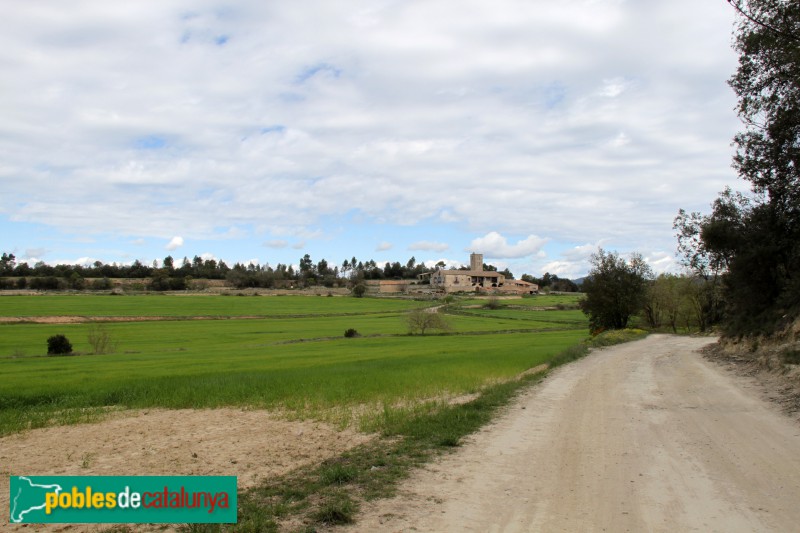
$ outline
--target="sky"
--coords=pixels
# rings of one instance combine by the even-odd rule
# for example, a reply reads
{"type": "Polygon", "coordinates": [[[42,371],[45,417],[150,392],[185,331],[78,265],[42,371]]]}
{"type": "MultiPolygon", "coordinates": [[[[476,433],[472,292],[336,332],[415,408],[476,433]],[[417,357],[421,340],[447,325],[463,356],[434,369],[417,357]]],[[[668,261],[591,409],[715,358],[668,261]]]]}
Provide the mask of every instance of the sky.
{"type": "Polygon", "coordinates": [[[30,263],[159,262],[168,255],[222,259],[227,263],[296,264],[304,254],[336,264],[355,256],[359,260],[468,264],[470,252],[484,253],[486,262],[521,273],[577,278],[589,271],[589,257],[601,247],[622,254],[641,253],[657,273],[680,270],[672,222],[679,209],[705,212],[723,187],[746,190],[731,167],[731,139],[741,127],[728,81],[738,61],[731,47],[735,14],[725,0],[492,0],[297,0],[289,2],[189,0],[99,1],[6,1],[0,26],[0,249],[30,263]]]}

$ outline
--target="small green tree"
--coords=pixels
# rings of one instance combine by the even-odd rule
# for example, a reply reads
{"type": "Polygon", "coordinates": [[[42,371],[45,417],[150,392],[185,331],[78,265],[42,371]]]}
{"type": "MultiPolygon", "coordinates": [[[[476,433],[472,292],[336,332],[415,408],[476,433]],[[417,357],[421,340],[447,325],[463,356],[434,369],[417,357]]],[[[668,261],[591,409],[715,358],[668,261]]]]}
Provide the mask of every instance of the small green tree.
{"type": "Polygon", "coordinates": [[[48,351],[48,355],[67,355],[72,353],[72,346],[67,337],[62,334],[58,334],[52,336],[47,339],[48,351]]]}
{"type": "Polygon", "coordinates": [[[367,287],[362,284],[358,284],[353,287],[352,292],[354,296],[358,298],[362,298],[364,296],[367,291],[367,287]]]}
{"type": "Polygon", "coordinates": [[[652,278],[652,271],[640,254],[633,254],[630,261],[626,262],[615,252],[606,252],[602,248],[590,258],[592,268],[583,284],[583,290],[586,295],[580,303],[581,309],[589,317],[591,332],[606,329],[622,329],[627,327],[630,317],[642,310],[646,301],[648,280],[652,278]]]}

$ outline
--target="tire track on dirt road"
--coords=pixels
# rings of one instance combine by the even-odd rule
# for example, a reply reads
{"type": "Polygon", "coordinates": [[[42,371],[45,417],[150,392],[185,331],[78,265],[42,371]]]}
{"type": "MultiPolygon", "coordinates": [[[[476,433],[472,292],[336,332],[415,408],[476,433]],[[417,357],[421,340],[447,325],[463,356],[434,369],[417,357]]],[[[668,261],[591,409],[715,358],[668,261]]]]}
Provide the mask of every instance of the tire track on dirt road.
{"type": "Polygon", "coordinates": [[[460,450],[419,471],[401,486],[398,497],[371,503],[350,531],[795,531],[800,525],[800,427],[764,400],[753,386],[701,357],[696,351],[711,339],[654,335],[646,339],[594,352],[583,360],[556,370],[546,380],[523,394],[498,420],[470,438],[460,450]]]}

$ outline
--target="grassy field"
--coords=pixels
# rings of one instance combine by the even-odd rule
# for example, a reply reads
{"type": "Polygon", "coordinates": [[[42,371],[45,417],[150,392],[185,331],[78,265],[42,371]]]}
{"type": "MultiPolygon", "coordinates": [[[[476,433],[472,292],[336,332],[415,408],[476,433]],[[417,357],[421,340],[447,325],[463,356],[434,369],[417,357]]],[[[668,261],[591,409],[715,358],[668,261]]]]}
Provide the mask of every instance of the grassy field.
{"type": "Polygon", "coordinates": [[[364,314],[378,312],[403,311],[423,304],[408,300],[366,299],[314,296],[236,296],[155,294],[151,295],[72,295],[48,294],[32,296],[0,296],[0,316],[36,317],[41,316],[110,316],[131,317],[140,316],[197,317],[261,316],[265,317],[364,314]]]}
{"type": "MultiPolygon", "coordinates": [[[[497,304],[503,307],[516,307],[545,308],[563,306],[572,308],[577,306],[578,301],[583,298],[583,294],[577,293],[566,293],[562,294],[548,294],[511,298],[505,297],[497,299],[497,304]]],[[[458,300],[458,305],[467,306],[482,306],[487,304],[488,298],[469,298],[458,300]]]]}
{"type": "Polygon", "coordinates": [[[114,354],[92,355],[87,336],[94,323],[52,324],[21,323],[0,325],[0,435],[26,428],[89,419],[108,408],[252,406],[282,409],[291,416],[310,417],[373,428],[378,423],[369,412],[380,413],[425,401],[478,391],[487,384],[505,380],[545,361],[587,336],[587,322],[579,311],[538,311],[524,308],[464,309],[456,301],[448,334],[407,335],[406,311],[432,303],[389,299],[289,296],[284,297],[53,295],[49,296],[0,296],[0,317],[77,316],[96,317],[169,317],[165,320],[114,322],[102,324],[117,346],[114,354]],[[47,337],[56,333],[68,336],[79,356],[45,357],[47,337]],[[360,409],[361,419],[351,420],[352,407],[375,406],[373,411],[360,409]],[[344,339],[343,332],[352,327],[362,336],[344,339]]]}

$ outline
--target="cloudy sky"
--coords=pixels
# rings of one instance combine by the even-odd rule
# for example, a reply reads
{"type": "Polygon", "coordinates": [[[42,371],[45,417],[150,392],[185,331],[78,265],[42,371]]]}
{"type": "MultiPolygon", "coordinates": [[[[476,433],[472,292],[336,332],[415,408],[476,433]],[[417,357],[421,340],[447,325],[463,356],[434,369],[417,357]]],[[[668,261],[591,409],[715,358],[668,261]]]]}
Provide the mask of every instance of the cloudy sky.
{"type": "Polygon", "coordinates": [[[362,260],[468,262],[468,251],[484,252],[487,261],[523,273],[576,277],[587,273],[587,257],[600,246],[623,253],[641,251],[657,272],[676,267],[672,221],[679,208],[704,211],[725,185],[741,188],[731,167],[731,138],[739,128],[734,97],[726,82],[737,66],[730,44],[735,14],[725,0],[493,0],[321,0],[219,2],[214,0],[102,1],[7,1],[0,19],[0,248],[23,260],[51,262],[123,262],[201,255],[233,262],[296,263],[303,254],[338,264],[354,256],[362,260]]]}

